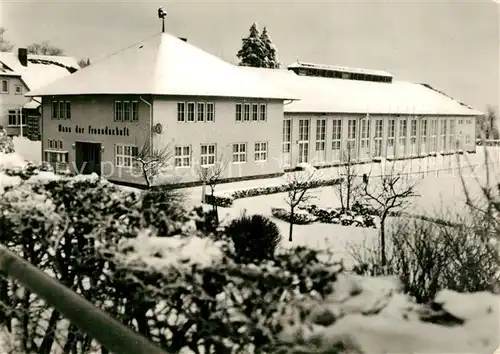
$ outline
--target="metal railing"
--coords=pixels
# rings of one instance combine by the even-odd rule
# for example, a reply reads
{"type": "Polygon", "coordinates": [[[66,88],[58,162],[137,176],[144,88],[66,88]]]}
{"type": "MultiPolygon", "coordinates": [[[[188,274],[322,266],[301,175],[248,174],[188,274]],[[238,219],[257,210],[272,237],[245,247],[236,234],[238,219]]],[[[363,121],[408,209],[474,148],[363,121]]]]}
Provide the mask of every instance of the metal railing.
{"type": "Polygon", "coordinates": [[[0,271],[5,275],[19,282],[25,287],[45,300],[48,304],[56,309],[65,317],[111,352],[115,354],[167,354],[167,352],[161,349],[144,337],[122,324],[105,312],[98,308],[39,269],[17,255],[0,243],[0,271]]]}

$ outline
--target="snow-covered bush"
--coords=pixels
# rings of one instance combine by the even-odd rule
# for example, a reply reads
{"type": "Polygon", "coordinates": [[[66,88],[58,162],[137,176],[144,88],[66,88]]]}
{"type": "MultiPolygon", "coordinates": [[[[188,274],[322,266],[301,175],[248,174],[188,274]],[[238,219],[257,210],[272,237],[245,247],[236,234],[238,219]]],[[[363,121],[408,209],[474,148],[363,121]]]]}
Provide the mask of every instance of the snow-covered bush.
{"type": "Polygon", "coordinates": [[[14,150],[14,145],[11,137],[7,136],[7,133],[3,127],[4,126],[0,126],[0,153],[5,154],[7,154],[14,153],[15,149],[14,150]]]}
{"type": "Polygon", "coordinates": [[[316,218],[307,212],[303,210],[298,210],[294,213],[293,220],[291,220],[291,214],[288,210],[281,208],[271,208],[271,212],[273,216],[279,219],[287,222],[299,225],[304,225],[312,223],[316,221],[316,218]]]}
{"type": "Polygon", "coordinates": [[[484,226],[486,222],[480,220],[478,213],[476,221],[472,224],[463,219],[458,223],[440,223],[415,219],[400,218],[389,232],[388,242],[387,264],[385,268],[381,266],[378,251],[356,249],[352,251],[359,263],[354,270],[359,274],[367,274],[372,275],[387,274],[399,276],[403,282],[405,291],[415,297],[418,302],[429,302],[442,288],[461,292],[494,291],[500,289],[500,261],[496,246],[488,241],[484,226]]]}
{"type": "Polygon", "coordinates": [[[441,291],[428,306],[415,304],[410,298],[402,293],[403,286],[394,278],[382,277],[376,278],[339,275],[334,285],[334,291],[320,300],[312,300],[297,302],[288,308],[286,325],[279,337],[281,344],[289,348],[282,353],[308,354],[319,353],[350,353],[371,354],[396,353],[490,353],[496,350],[499,344],[498,332],[499,328],[498,322],[500,297],[487,293],[460,294],[450,291],[441,291]]]}
{"type": "MultiPolygon", "coordinates": [[[[284,193],[290,190],[290,184],[280,184],[282,185],[277,185],[257,187],[247,188],[217,195],[213,195],[213,199],[210,195],[205,195],[205,203],[213,205],[214,201],[218,206],[225,207],[230,207],[235,199],[239,199],[272,194],[284,193]]],[[[308,188],[316,188],[335,185],[340,183],[341,179],[337,178],[338,179],[315,179],[307,182],[308,188]]]]}
{"type": "Polygon", "coordinates": [[[224,231],[227,236],[231,239],[234,246],[235,256],[238,261],[249,262],[259,262],[264,260],[273,258],[276,248],[279,244],[282,238],[278,226],[270,219],[264,216],[258,215],[243,215],[238,218],[231,221],[224,231]]]}
{"type": "MultiPolygon", "coordinates": [[[[152,340],[169,352],[188,350],[194,353],[326,353],[342,348],[363,353],[404,352],[405,348],[454,350],[462,345],[471,352],[480,352],[496,344],[490,333],[495,329],[498,313],[490,294],[472,294],[461,297],[453,293],[439,293],[432,309],[416,305],[401,293],[405,288],[390,278],[373,278],[343,274],[341,265],[325,262],[326,254],[305,248],[277,249],[273,259],[256,264],[237,263],[235,249],[225,234],[206,235],[210,224],[202,219],[207,215],[201,210],[187,211],[181,205],[182,198],[165,190],[154,190],[148,194],[128,192],[96,176],[59,177],[47,172],[36,172],[27,179],[18,178],[16,187],[7,187],[0,197],[0,241],[26,259],[119,320],[152,340]],[[455,329],[427,322],[454,324],[455,329]],[[446,341],[454,334],[456,342],[446,341]],[[398,342],[400,347],[389,346],[398,342]]],[[[0,278],[0,324],[12,330],[21,344],[20,353],[38,352],[57,353],[56,348],[78,354],[91,352],[92,339],[61,318],[60,314],[29,292],[8,279],[0,278]]]]}
{"type": "Polygon", "coordinates": [[[314,204],[306,203],[299,205],[299,209],[310,214],[312,219],[319,222],[334,224],[341,224],[345,226],[349,226],[352,225],[358,227],[365,227],[376,228],[376,216],[373,215],[373,211],[363,206],[357,202],[352,205],[352,209],[343,214],[339,208],[327,208],[327,209],[319,207],[314,204]]]}
{"type": "Polygon", "coordinates": [[[233,204],[234,198],[230,195],[214,195],[206,194],[205,196],[205,200],[204,200],[206,204],[214,205],[225,208],[231,207],[233,204]]]}

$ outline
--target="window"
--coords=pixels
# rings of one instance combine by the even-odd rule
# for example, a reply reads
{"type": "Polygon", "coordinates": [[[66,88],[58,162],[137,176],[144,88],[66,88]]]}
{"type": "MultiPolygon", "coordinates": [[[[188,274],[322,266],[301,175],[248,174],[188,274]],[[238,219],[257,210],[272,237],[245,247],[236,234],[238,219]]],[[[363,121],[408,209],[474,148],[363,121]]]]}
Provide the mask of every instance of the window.
{"type": "Polygon", "coordinates": [[[174,151],[175,149],[174,164],[176,168],[183,167],[190,167],[191,165],[191,148],[188,144],[187,146],[175,146],[174,151]]]}
{"type": "Polygon", "coordinates": [[[260,121],[266,121],[267,117],[267,108],[266,104],[260,104],[260,121]]]}
{"type": "Polygon", "coordinates": [[[407,127],[407,119],[403,119],[399,121],[400,125],[399,126],[399,151],[402,155],[406,155],[406,147],[407,127]]]}
{"type": "Polygon", "coordinates": [[[178,113],[177,120],[179,122],[184,122],[185,120],[185,103],[183,102],[178,102],[177,105],[177,109],[178,113]]]}
{"type": "Polygon", "coordinates": [[[356,157],[356,133],[357,123],[356,119],[349,119],[348,122],[348,128],[347,147],[348,159],[355,159],[356,157]]]}
{"type": "Polygon", "coordinates": [[[52,101],[52,119],[58,119],[59,115],[59,107],[57,101],[52,101]]]}
{"type": "Polygon", "coordinates": [[[123,119],[123,109],[122,102],[118,101],[115,101],[115,121],[122,121],[123,119]]]}
{"type": "Polygon", "coordinates": [[[200,166],[207,166],[214,165],[215,163],[216,149],[216,145],[214,144],[202,144],[201,147],[200,166]]]}
{"type": "Polygon", "coordinates": [[[138,101],[132,101],[132,121],[138,121],[138,101]]]}
{"type": "Polygon", "coordinates": [[[428,127],[427,120],[425,119],[421,119],[420,134],[420,154],[423,154],[427,152],[427,143],[428,127]]]}
{"type": "Polygon", "coordinates": [[[232,159],[233,163],[242,163],[246,162],[247,151],[246,147],[246,143],[235,143],[237,144],[233,144],[232,155],[232,159]]]}
{"type": "Polygon", "coordinates": [[[195,104],[194,102],[191,102],[187,103],[187,121],[190,122],[194,122],[195,120],[195,104]]]}
{"type": "Polygon", "coordinates": [[[333,121],[332,142],[332,160],[335,161],[340,161],[341,155],[341,149],[342,127],[342,123],[341,119],[334,119],[333,121]]]}
{"type": "Polygon", "coordinates": [[[206,119],[207,122],[213,122],[214,120],[214,103],[212,102],[207,102],[206,105],[207,114],[206,119]]]}
{"type": "Polygon", "coordinates": [[[447,150],[446,149],[446,138],[447,132],[446,127],[447,129],[446,122],[447,124],[446,119],[442,119],[440,122],[440,149],[443,151],[447,150]]]}
{"type": "Polygon", "coordinates": [[[8,126],[17,126],[26,125],[26,115],[20,110],[9,110],[8,113],[8,126]]]}
{"type": "Polygon", "coordinates": [[[14,86],[15,90],[15,94],[17,95],[21,95],[22,93],[22,86],[20,85],[16,85],[14,86]]]}
{"type": "Polygon", "coordinates": [[[361,120],[361,129],[360,144],[361,152],[360,150],[361,157],[369,157],[370,147],[370,120],[367,118],[361,120]]]}
{"type": "Polygon", "coordinates": [[[71,119],[71,102],[69,101],[52,101],[52,119],[71,119]]]}
{"type": "Polygon", "coordinates": [[[9,81],[7,80],[1,80],[1,87],[2,93],[8,93],[9,91],[9,81]]]}
{"type": "Polygon", "coordinates": [[[68,166],[67,167],[68,159],[68,152],[60,151],[51,151],[45,150],[44,153],[44,161],[50,164],[54,169],[57,173],[57,171],[66,170],[68,166]]]}
{"type": "Polygon", "coordinates": [[[242,104],[238,104],[240,103],[236,104],[236,120],[237,122],[241,122],[242,120],[242,104]]]}
{"type": "Polygon", "coordinates": [[[455,137],[456,131],[456,123],[455,119],[450,119],[449,121],[449,125],[448,146],[450,150],[453,149],[454,149],[456,136],[455,137]]]}
{"type": "Polygon", "coordinates": [[[289,166],[291,163],[291,120],[289,119],[284,119],[283,124],[283,132],[282,136],[283,144],[282,142],[283,163],[284,165],[289,166]]]}
{"type": "Polygon", "coordinates": [[[325,154],[326,136],[326,119],[317,119],[316,122],[316,162],[320,162],[318,163],[324,162],[326,158],[325,154]]]}
{"type": "Polygon", "coordinates": [[[388,122],[388,128],[387,149],[387,156],[392,157],[395,155],[395,119],[389,119],[388,122]]]}
{"type": "Polygon", "coordinates": [[[66,106],[64,101],[58,101],[59,107],[59,118],[61,119],[65,119],[66,117],[66,106]]]}
{"type": "Polygon", "coordinates": [[[66,117],[67,119],[71,119],[71,102],[67,101],[66,102],[66,117]]]}
{"type": "Polygon", "coordinates": [[[122,103],[123,109],[123,121],[127,121],[127,122],[131,120],[131,108],[130,103],[129,101],[125,101],[122,103]]]}
{"type": "Polygon", "coordinates": [[[198,102],[197,105],[197,121],[199,122],[203,122],[205,119],[205,103],[201,102],[198,102]]]}
{"type": "Polygon", "coordinates": [[[410,151],[411,155],[416,155],[417,153],[417,120],[416,118],[412,118],[410,122],[410,151]]]}
{"type": "Polygon", "coordinates": [[[466,133],[465,138],[465,144],[468,145],[471,143],[471,137],[470,133],[466,133]]]}
{"type": "Polygon", "coordinates": [[[118,167],[131,167],[134,165],[134,161],[133,157],[137,156],[138,152],[138,148],[136,146],[128,145],[116,145],[115,148],[115,165],[118,167]]]}
{"type": "Polygon", "coordinates": [[[259,105],[257,104],[252,104],[252,121],[258,121],[259,117],[259,110],[258,112],[259,105]]]}
{"type": "Polygon", "coordinates": [[[255,152],[254,157],[256,162],[260,162],[267,161],[267,149],[268,145],[267,142],[257,142],[255,143],[254,154],[255,152]]]}
{"type": "Polygon", "coordinates": [[[375,122],[375,126],[374,143],[375,144],[374,149],[374,156],[379,157],[383,156],[382,155],[382,146],[383,126],[383,120],[378,118],[375,122]]]}
{"type": "Polygon", "coordinates": [[[8,119],[8,125],[11,126],[15,126],[19,125],[18,121],[19,121],[18,117],[19,115],[17,110],[9,110],[8,113],[9,114],[8,119]]]}
{"type": "Polygon", "coordinates": [[[437,121],[438,120],[434,119],[432,121],[431,119],[430,134],[430,151],[432,152],[436,152],[437,150],[437,121]]]}
{"type": "Polygon", "coordinates": [[[48,139],[48,148],[51,149],[62,150],[63,147],[62,140],[60,140],[48,139]]]}
{"type": "Polygon", "coordinates": [[[250,105],[249,103],[245,103],[244,106],[244,111],[243,120],[246,121],[250,121],[250,105]]]}
{"type": "Polygon", "coordinates": [[[299,155],[298,162],[301,163],[308,163],[309,151],[309,120],[307,119],[300,119],[299,122],[299,143],[298,141],[299,155]]]}

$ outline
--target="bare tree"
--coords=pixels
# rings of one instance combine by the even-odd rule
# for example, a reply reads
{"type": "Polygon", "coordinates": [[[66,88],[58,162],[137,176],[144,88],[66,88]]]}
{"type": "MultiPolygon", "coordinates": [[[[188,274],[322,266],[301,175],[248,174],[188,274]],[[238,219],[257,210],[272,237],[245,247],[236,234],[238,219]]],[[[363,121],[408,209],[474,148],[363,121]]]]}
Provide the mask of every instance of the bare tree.
{"type": "Polygon", "coordinates": [[[339,168],[339,172],[341,179],[340,183],[334,186],[334,190],[341,202],[342,213],[344,213],[348,210],[350,210],[351,204],[358,199],[362,191],[362,184],[359,178],[357,165],[353,164],[351,151],[350,147],[343,155],[343,164],[339,168]]]}
{"type": "Polygon", "coordinates": [[[6,31],[7,30],[3,27],[0,27],[0,52],[9,52],[13,49],[14,45],[9,42],[9,41],[5,39],[4,35],[6,31]]]}
{"type": "Polygon", "coordinates": [[[495,110],[492,106],[488,106],[486,114],[482,116],[477,117],[476,122],[477,120],[477,137],[483,139],[499,139],[500,137],[498,126],[498,122],[497,115],[495,110]]]}
{"type": "Polygon", "coordinates": [[[405,209],[410,203],[411,199],[418,196],[416,192],[416,187],[421,179],[420,177],[410,178],[404,178],[402,174],[395,171],[395,164],[392,165],[389,171],[382,171],[381,175],[373,178],[371,184],[369,175],[364,181],[364,187],[363,194],[364,198],[369,205],[376,210],[380,220],[380,246],[381,264],[383,268],[386,264],[386,239],[385,226],[387,217],[394,213],[398,213],[405,209]]]}
{"type": "MultiPolygon", "coordinates": [[[[212,164],[208,165],[204,164],[200,164],[198,170],[198,175],[200,180],[203,184],[203,188],[208,185],[210,189],[210,194],[212,202],[213,211],[218,221],[218,211],[217,206],[214,200],[214,196],[216,187],[218,185],[226,170],[227,169],[228,161],[223,155],[220,155],[218,159],[212,164]]],[[[203,193],[203,202],[205,202],[205,193],[203,193]]]]}
{"type": "Polygon", "coordinates": [[[316,179],[316,169],[312,168],[307,170],[288,173],[285,176],[287,191],[285,197],[285,201],[290,208],[289,231],[289,241],[293,242],[293,224],[296,207],[301,203],[306,202],[316,197],[310,193],[311,183],[316,179]]]}
{"type": "Polygon", "coordinates": [[[27,47],[27,50],[29,54],[47,55],[56,56],[60,56],[64,55],[64,51],[60,48],[56,47],[52,45],[47,41],[44,41],[40,43],[33,43],[27,47]]]}
{"type": "Polygon", "coordinates": [[[149,190],[164,168],[168,166],[172,158],[172,151],[169,143],[168,144],[158,148],[153,147],[149,139],[145,139],[144,145],[134,153],[133,152],[134,161],[139,168],[149,190]]]}

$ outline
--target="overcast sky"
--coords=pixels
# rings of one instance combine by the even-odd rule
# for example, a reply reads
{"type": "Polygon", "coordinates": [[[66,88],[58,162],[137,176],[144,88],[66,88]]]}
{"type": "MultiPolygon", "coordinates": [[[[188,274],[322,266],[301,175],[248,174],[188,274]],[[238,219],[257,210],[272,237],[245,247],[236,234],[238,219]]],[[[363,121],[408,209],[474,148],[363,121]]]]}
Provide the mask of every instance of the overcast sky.
{"type": "Polygon", "coordinates": [[[189,42],[228,61],[236,62],[236,53],[241,45],[241,38],[246,35],[251,24],[256,21],[260,27],[267,26],[278,51],[280,61],[287,66],[297,59],[312,62],[386,70],[394,74],[397,79],[427,83],[479,109],[484,109],[487,104],[499,105],[499,5],[491,1],[448,1],[434,2],[421,0],[409,1],[259,1],[255,0],[237,1],[118,1],[74,0],[56,1],[0,0],[2,23],[7,29],[6,38],[18,46],[25,46],[31,43],[46,40],[64,49],[69,55],[97,59],[150,36],[162,29],[156,13],[160,4],[167,10],[167,31],[175,35],[188,38],[189,42]]]}

